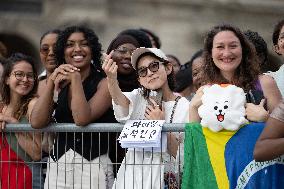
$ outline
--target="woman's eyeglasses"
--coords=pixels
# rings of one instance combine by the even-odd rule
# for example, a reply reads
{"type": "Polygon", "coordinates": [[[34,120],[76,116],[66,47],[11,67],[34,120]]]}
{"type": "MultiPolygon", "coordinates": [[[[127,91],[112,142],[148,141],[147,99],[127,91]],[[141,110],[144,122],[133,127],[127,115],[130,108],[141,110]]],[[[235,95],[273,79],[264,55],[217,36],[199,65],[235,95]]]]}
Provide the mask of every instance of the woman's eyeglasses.
{"type": "Polygon", "coordinates": [[[52,48],[53,53],[54,52],[55,46],[41,46],[40,48],[40,52],[45,55],[48,55],[50,52],[52,48]]]}
{"type": "Polygon", "coordinates": [[[26,77],[28,81],[32,82],[36,79],[35,78],[34,74],[30,72],[31,73],[26,73],[22,71],[17,71],[13,72],[13,74],[18,81],[23,81],[25,77],[26,77]]]}
{"type": "Polygon", "coordinates": [[[147,66],[149,67],[142,67],[137,70],[137,73],[139,77],[145,77],[148,73],[148,68],[152,73],[153,71],[153,73],[158,71],[159,69],[159,65],[162,64],[163,64],[163,62],[155,61],[151,63],[147,66]]]}
{"type": "Polygon", "coordinates": [[[118,48],[114,50],[116,52],[122,55],[126,55],[127,53],[131,56],[135,49],[129,49],[125,47],[121,47],[123,48],[118,48]]]}

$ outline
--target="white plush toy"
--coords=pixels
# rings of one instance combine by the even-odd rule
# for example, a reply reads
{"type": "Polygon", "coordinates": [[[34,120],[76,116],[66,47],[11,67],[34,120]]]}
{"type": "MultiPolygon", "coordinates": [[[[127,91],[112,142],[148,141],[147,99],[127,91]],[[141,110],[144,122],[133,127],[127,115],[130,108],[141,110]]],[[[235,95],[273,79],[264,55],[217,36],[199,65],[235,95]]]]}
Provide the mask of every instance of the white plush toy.
{"type": "Polygon", "coordinates": [[[199,107],[198,112],[201,119],[201,125],[204,127],[208,127],[211,131],[217,132],[223,129],[234,131],[239,129],[241,125],[242,125],[248,122],[245,118],[245,107],[246,99],[244,91],[240,88],[234,85],[222,85],[214,84],[214,85],[206,87],[203,90],[204,93],[202,97],[202,105],[199,107]]]}

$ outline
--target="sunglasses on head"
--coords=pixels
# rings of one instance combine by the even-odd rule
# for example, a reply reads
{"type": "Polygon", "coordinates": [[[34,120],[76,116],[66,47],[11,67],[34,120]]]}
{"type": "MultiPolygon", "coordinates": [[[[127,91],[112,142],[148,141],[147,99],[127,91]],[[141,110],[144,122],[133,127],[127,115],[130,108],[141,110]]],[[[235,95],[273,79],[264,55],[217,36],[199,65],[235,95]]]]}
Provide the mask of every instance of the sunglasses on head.
{"type": "Polygon", "coordinates": [[[158,71],[159,70],[159,66],[160,64],[164,64],[164,62],[155,61],[151,63],[146,67],[142,67],[137,70],[137,73],[139,77],[145,77],[148,73],[148,68],[152,73],[153,71],[153,73],[158,71]]]}

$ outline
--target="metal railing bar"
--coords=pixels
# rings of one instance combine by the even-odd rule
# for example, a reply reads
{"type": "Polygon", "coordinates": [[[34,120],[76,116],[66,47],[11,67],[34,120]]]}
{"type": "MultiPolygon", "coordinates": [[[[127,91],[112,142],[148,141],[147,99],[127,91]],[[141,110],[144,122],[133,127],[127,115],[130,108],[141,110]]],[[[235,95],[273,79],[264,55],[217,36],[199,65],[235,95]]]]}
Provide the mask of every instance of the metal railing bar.
{"type": "MultiPolygon", "coordinates": [[[[35,132],[33,131],[40,132],[121,132],[123,128],[123,124],[117,123],[93,123],[83,127],[79,126],[74,125],[76,124],[66,123],[57,123],[55,124],[51,124],[47,127],[43,129],[36,129],[32,128],[30,124],[7,124],[5,130],[7,132],[35,132]]],[[[163,132],[184,132],[185,124],[186,123],[165,123],[162,129],[163,132]]]]}

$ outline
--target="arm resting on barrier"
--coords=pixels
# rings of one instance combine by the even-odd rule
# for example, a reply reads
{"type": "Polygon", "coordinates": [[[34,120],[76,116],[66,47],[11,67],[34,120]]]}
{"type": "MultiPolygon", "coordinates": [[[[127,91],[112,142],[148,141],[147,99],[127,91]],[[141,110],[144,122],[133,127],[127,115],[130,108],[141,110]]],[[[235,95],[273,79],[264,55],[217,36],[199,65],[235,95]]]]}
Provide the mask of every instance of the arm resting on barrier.
{"type": "Polygon", "coordinates": [[[106,79],[103,79],[99,82],[96,93],[93,96],[89,101],[87,101],[84,92],[81,79],[79,80],[74,77],[75,78],[72,78],[70,87],[71,89],[71,105],[72,115],[75,123],[80,126],[84,126],[92,122],[93,122],[102,116],[111,106],[111,98],[108,90],[107,83],[106,79]]]}
{"type": "Polygon", "coordinates": [[[33,100],[31,101],[29,106],[33,106],[28,108],[32,111],[29,114],[29,123],[30,121],[32,127],[38,129],[46,127],[50,122],[53,110],[53,106],[54,102],[53,101],[54,89],[54,85],[53,81],[50,76],[47,80],[47,86],[44,93],[36,100],[33,100]]]}

